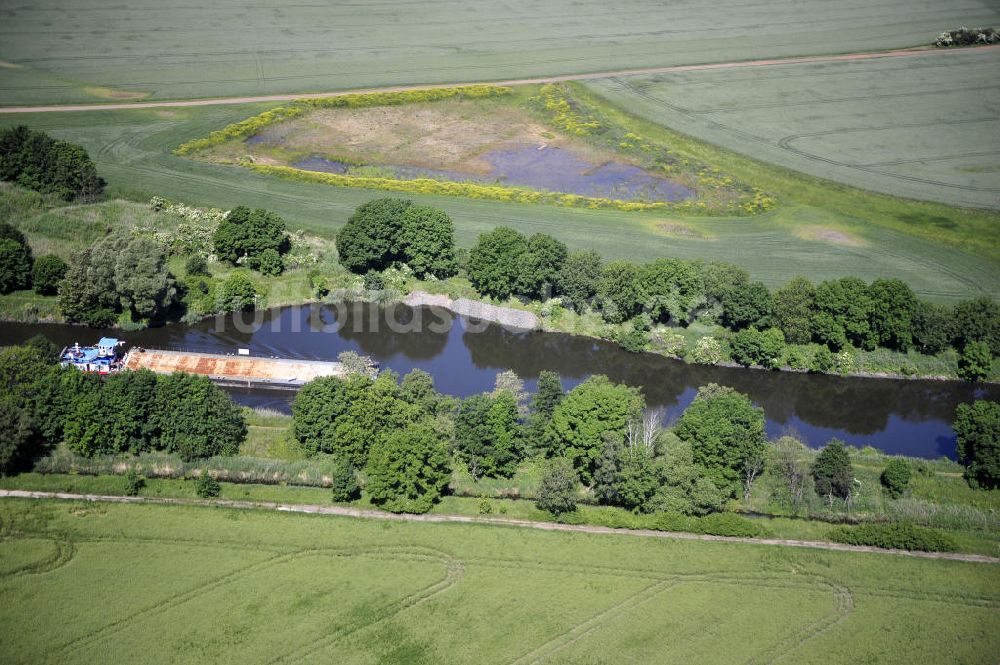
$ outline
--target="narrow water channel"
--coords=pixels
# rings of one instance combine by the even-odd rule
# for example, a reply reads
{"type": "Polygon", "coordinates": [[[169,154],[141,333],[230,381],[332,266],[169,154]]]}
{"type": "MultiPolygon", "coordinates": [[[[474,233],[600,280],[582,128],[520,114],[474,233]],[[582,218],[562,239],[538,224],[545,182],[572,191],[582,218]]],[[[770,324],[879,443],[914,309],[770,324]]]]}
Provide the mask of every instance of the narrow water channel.
{"type": "MultiPolygon", "coordinates": [[[[630,354],[612,343],[556,333],[522,332],[464,319],[440,310],[396,305],[384,309],[364,302],[286,308],[204,320],[192,326],[178,324],[127,333],[61,325],[0,323],[0,345],[17,344],[40,332],[60,345],[92,343],[103,334],[122,337],[133,346],[235,354],[238,348],[249,348],[253,355],[332,360],[342,351],[351,350],[374,357],[383,367],[403,374],[417,367],[431,373],[439,391],[463,397],[492,389],[496,373],[509,369],[521,376],[530,390],[542,369],[560,373],[567,390],[593,374],[605,374],[615,381],[641,388],[649,406],[662,409],[666,422],[676,418],[692,400],[698,387],[714,381],[746,393],[765,411],[770,436],[793,433],[816,448],[835,436],[852,445],[871,445],[890,453],[932,458],[955,455],[955,437],[950,426],[957,404],[983,397],[1000,400],[1000,386],[974,386],[960,382],[851,378],[692,365],[650,354],[630,354]]],[[[237,402],[287,411],[295,394],[287,391],[237,389],[230,391],[237,402]]]]}

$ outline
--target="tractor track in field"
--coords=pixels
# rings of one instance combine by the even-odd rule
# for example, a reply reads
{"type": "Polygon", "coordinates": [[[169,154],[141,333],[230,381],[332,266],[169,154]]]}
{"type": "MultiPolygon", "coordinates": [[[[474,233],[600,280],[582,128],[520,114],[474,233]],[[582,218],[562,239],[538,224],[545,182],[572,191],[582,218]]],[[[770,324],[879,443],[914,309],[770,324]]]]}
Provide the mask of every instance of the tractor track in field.
{"type": "Polygon", "coordinates": [[[196,500],[175,498],[141,497],[18,490],[0,490],[0,498],[12,498],[114,503],[192,506],[258,510],[422,523],[453,523],[503,526],[554,531],[715,542],[727,542],[766,546],[789,547],[847,552],[880,554],[979,563],[1000,564],[1000,557],[966,553],[893,550],[867,546],[848,545],[830,542],[769,538],[754,538],[634,529],[615,528],[589,525],[575,525],[507,518],[436,514],[396,514],[374,509],[317,505],[225,500],[196,500]]]}
{"type": "MultiPolygon", "coordinates": [[[[226,97],[165,101],[0,107],[1,113],[78,112],[188,107],[275,102],[334,97],[355,94],[380,93],[475,85],[490,85],[511,86],[588,80],[619,77],[677,73],[705,70],[733,69],[772,66],[823,63],[918,56],[933,53],[943,56],[952,53],[961,53],[970,49],[983,50],[1000,49],[1000,44],[964,48],[940,49],[928,47],[830,55],[792,57],[631,69],[493,81],[485,81],[442,84],[390,86],[312,93],[226,97]]],[[[263,74],[258,62],[255,80],[260,81],[263,74]]]]}

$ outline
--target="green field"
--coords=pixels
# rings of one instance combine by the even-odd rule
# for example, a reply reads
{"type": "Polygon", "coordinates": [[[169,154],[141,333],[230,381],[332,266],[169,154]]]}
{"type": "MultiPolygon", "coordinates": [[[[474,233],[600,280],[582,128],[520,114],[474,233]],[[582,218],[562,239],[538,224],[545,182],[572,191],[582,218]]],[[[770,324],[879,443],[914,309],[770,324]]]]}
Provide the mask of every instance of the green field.
{"type": "Polygon", "coordinates": [[[795,170],[884,193],[974,207],[1000,208],[1000,115],[994,102],[998,88],[995,73],[1000,66],[1000,50],[975,49],[949,52],[934,51],[912,57],[698,71],[607,79],[586,83],[589,88],[638,115],[694,137],[795,170]]]}
{"type": "Polygon", "coordinates": [[[753,663],[768,662],[827,663],[832,652],[840,662],[921,663],[991,663],[1000,647],[995,628],[1000,617],[1000,566],[726,543],[692,542],[577,533],[552,533],[492,526],[402,523],[206,508],[36,502],[6,499],[0,506],[4,538],[0,542],[0,647],[6,663],[136,663],[185,662],[242,663],[602,663],[643,662],[753,663]]]}
{"type": "MultiPolygon", "coordinates": [[[[873,195],[782,171],[677,135],[629,116],[626,125],[650,134],[705,163],[719,165],[724,171],[776,194],[781,204],[776,212],[745,218],[676,217],[664,214],[595,210],[418,195],[409,198],[444,209],[455,219],[457,243],[471,247],[479,234],[504,224],[528,233],[543,232],[555,235],[573,248],[596,248],[606,257],[643,261],[665,256],[729,261],[746,267],[753,277],[775,288],[799,273],[818,280],[854,274],[866,279],[896,277],[907,281],[921,297],[951,302],[982,294],[1000,296],[1000,263],[996,251],[1000,229],[996,215],[873,195]],[[841,236],[826,237],[821,232],[832,229],[841,236]]],[[[291,227],[330,238],[358,205],[387,193],[276,179],[234,166],[208,164],[170,154],[176,146],[275,105],[251,104],[219,107],[14,115],[0,116],[0,125],[24,124],[85,146],[115,193],[146,200],[154,194],[190,204],[228,208],[241,204],[266,207],[284,215],[291,227]]]]}
{"type": "Polygon", "coordinates": [[[1000,16],[997,6],[981,0],[887,0],[881,3],[805,1],[792,4],[778,0],[731,0],[723,3],[641,0],[610,4],[593,0],[555,0],[542,5],[524,0],[497,3],[381,1],[374,3],[303,3],[287,0],[250,5],[234,0],[179,5],[145,0],[121,4],[81,0],[68,7],[56,0],[4,6],[0,38],[0,104],[118,101],[140,98],[185,98],[318,91],[399,84],[476,81],[766,57],[845,52],[924,45],[945,29],[966,25],[993,25],[1000,16]]]}

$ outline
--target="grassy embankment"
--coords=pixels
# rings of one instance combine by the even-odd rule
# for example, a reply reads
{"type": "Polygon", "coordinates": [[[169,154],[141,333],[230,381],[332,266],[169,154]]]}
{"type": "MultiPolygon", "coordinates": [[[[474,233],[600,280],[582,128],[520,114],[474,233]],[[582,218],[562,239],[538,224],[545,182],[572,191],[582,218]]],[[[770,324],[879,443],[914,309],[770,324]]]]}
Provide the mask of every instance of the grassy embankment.
{"type": "Polygon", "coordinates": [[[0,639],[7,662],[117,663],[204,660],[220,663],[272,662],[507,663],[549,658],[557,662],[661,662],[665,652],[684,662],[732,663],[734,652],[747,661],[789,659],[799,663],[827,663],[832,651],[845,661],[988,663],[1000,647],[994,627],[1000,606],[1000,566],[726,543],[689,542],[464,525],[415,524],[208,508],[66,503],[7,499],[0,506],[3,539],[0,543],[0,639]]]}
{"type": "MultiPolygon", "coordinates": [[[[1,488],[118,495],[126,491],[121,475],[130,466],[149,477],[142,496],[195,498],[194,484],[189,478],[206,470],[223,480],[222,498],[322,505],[329,504],[329,468],[325,457],[309,458],[290,434],[291,418],[276,413],[247,410],[249,434],[237,457],[186,463],[168,454],[148,454],[140,456],[81,458],[60,448],[36,466],[36,472],[0,480],[1,488]]],[[[851,453],[857,484],[850,510],[829,510],[822,499],[808,490],[801,507],[793,510],[782,498],[781,479],[768,472],[757,481],[750,500],[732,502],[730,509],[739,513],[761,516],[753,520],[761,535],[795,539],[824,540],[834,522],[903,521],[941,530],[954,540],[960,551],[1000,556],[1000,491],[972,491],[961,476],[961,466],[949,460],[910,460],[915,472],[904,498],[891,499],[882,488],[878,477],[890,457],[868,447],[851,453]]],[[[431,511],[437,514],[489,515],[543,521],[553,517],[533,506],[540,470],[534,462],[527,462],[510,479],[473,479],[458,465],[454,474],[449,495],[431,511]]],[[[578,513],[565,517],[566,521],[617,527],[657,528],[655,516],[636,515],[621,509],[595,505],[594,497],[580,488],[578,513]]],[[[681,520],[666,530],[690,530],[713,527],[681,520]]],[[[810,464],[817,451],[805,449],[800,452],[804,465],[810,464]]],[[[365,495],[355,505],[371,506],[365,495]]]]}
{"type": "MultiPolygon", "coordinates": [[[[114,229],[142,229],[146,232],[172,233],[181,221],[177,216],[153,211],[149,205],[120,199],[97,204],[68,206],[6,184],[0,184],[0,211],[27,234],[36,256],[52,252],[68,259],[70,253],[114,229]]],[[[315,301],[316,295],[310,283],[310,272],[318,271],[335,297],[365,299],[372,296],[363,290],[360,278],[344,270],[337,262],[332,241],[299,232],[295,236],[293,253],[305,258],[302,263],[287,270],[279,277],[266,277],[251,272],[264,307],[275,307],[315,301]]],[[[855,351],[852,373],[943,377],[956,378],[957,354],[951,349],[935,356],[878,349],[874,351],[855,351]]],[[[609,326],[594,312],[576,313],[569,309],[538,302],[525,303],[513,298],[499,304],[536,313],[545,330],[595,337],[609,337],[629,326],[609,326]]],[[[57,298],[37,295],[30,290],[0,296],[0,318],[21,321],[60,321],[57,298]]],[[[700,337],[710,334],[724,340],[727,332],[719,326],[695,322],[687,328],[671,328],[657,333],[650,348],[653,352],[680,357],[691,351],[700,337]]],[[[218,262],[211,262],[209,277],[189,277],[184,270],[185,256],[172,256],[169,263],[172,273],[196,296],[195,283],[205,281],[209,292],[193,305],[202,314],[208,314],[216,291],[233,270],[231,266],[218,262]]],[[[464,276],[445,280],[426,282],[411,277],[395,285],[399,293],[420,290],[452,297],[481,298],[464,276]]],[[[817,345],[796,346],[808,359],[816,351],[817,345]]]]}

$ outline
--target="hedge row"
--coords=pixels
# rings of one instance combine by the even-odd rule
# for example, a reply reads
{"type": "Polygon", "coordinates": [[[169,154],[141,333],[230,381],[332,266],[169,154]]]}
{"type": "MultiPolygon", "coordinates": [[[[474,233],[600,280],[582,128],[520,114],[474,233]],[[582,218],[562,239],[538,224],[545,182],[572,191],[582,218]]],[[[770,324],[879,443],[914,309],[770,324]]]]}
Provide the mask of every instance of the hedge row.
{"type": "Polygon", "coordinates": [[[185,155],[236,139],[242,139],[256,134],[266,127],[301,115],[314,108],[361,108],[443,100],[454,97],[472,99],[501,96],[509,93],[511,88],[499,86],[477,85],[471,86],[390,92],[350,94],[333,97],[295,100],[290,106],[278,107],[212,132],[206,137],[188,141],[174,150],[176,155],[185,155]]]}
{"type": "Polygon", "coordinates": [[[578,510],[560,515],[558,519],[560,523],[635,529],[643,529],[668,532],[682,532],[718,536],[751,538],[767,536],[769,532],[759,523],[735,513],[714,513],[703,516],[693,516],[676,513],[661,512],[649,514],[635,514],[623,509],[610,507],[597,510],[578,510]]]}
{"type": "Polygon", "coordinates": [[[888,549],[898,549],[916,551],[939,551],[948,552],[957,550],[957,545],[951,537],[936,530],[917,526],[908,522],[865,524],[857,526],[843,526],[832,529],[827,535],[828,540],[849,545],[870,546],[888,549]]]}

